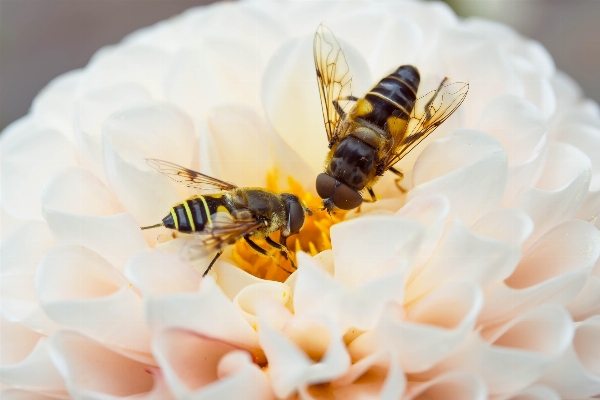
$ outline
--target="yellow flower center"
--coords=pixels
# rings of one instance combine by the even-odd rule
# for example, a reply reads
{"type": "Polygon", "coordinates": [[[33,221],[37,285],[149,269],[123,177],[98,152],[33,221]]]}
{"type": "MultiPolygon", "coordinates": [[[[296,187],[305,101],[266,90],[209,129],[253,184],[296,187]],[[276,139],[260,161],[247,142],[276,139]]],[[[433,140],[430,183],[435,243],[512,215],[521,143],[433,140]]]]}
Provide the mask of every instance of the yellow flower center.
{"type": "MultiPolygon", "coordinates": [[[[267,188],[274,191],[296,194],[312,212],[312,216],[307,215],[303,228],[299,234],[291,236],[286,243],[295,262],[295,252],[303,251],[311,255],[315,255],[323,251],[331,248],[331,244],[329,230],[332,225],[342,221],[347,211],[338,210],[330,216],[322,208],[321,199],[304,190],[300,184],[291,177],[288,177],[288,188],[280,188],[277,182],[278,175],[274,169],[267,174],[267,188]]],[[[239,241],[235,244],[232,254],[233,259],[237,265],[245,271],[259,278],[283,282],[291,275],[284,270],[294,271],[290,261],[284,257],[280,251],[271,247],[263,239],[255,239],[256,243],[264,249],[270,249],[269,253],[273,255],[273,258],[260,255],[255,251],[244,241],[239,241]],[[279,262],[279,267],[275,260],[279,262]]]]}

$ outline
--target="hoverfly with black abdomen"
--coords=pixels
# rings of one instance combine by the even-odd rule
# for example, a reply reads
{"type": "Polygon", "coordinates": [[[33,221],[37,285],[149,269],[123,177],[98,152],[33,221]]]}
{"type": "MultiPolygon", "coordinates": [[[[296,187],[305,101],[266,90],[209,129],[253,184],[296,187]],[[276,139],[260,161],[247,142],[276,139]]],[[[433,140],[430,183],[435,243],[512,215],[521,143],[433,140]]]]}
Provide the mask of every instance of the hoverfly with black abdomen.
{"type": "Polygon", "coordinates": [[[163,226],[179,232],[198,235],[199,240],[190,242],[186,249],[187,257],[191,259],[217,252],[203,275],[207,274],[227,246],[243,239],[258,253],[273,258],[276,264],[287,272],[272,255],[255,243],[252,238],[264,238],[267,243],[282,252],[289,260],[293,268],[296,268],[286,245],[286,239],[291,235],[299,233],[304,224],[306,215],[312,215],[311,211],[302,203],[296,195],[287,193],[276,193],[267,189],[254,187],[240,187],[166,161],[154,159],[146,159],[149,165],[166,176],[188,187],[199,190],[216,190],[220,193],[194,196],[172,207],[166,217],[158,224],[140,228],[147,229],[163,226]],[[279,243],[269,237],[277,231],[281,231],[279,243]]]}
{"type": "Polygon", "coordinates": [[[369,192],[372,201],[377,201],[372,187],[387,170],[399,176],[397,182],[404,176],[393,166],[447,119],[462,103],[468,92],[469,83],[452,83],[445,77],[436,89],[420,97],[416,97],[420,82],[420,74],[415,66],[403,65],[377,83],[362,99],[352,96],[352,78],[346,58],[337,40],[329,29],[320,24],[314,36],[314,59],[323,114],[330,150],[326,158],[325,169],[316,179],[316,189],[323,201],[323,206],[329,213],[334,207],[349,210],[360,206],[364,200],[361,191],[369,192]]]}

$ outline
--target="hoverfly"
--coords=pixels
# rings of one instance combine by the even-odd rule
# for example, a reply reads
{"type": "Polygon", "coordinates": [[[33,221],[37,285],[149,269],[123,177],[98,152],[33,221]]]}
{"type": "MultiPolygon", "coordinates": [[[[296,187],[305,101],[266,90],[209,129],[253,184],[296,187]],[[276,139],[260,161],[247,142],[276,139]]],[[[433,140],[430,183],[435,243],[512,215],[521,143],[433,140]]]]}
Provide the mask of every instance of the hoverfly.
{"type": "Polygon", "coordinates": [[[240,187],[166,161],[154,159],[146,159],[149,165],[166,176],[188,187],[199,190],[219,190],[219,193],[194,196],[172,207],[168,215],[158,224],[140,228],[147,229],[161,226],[184,233],[199,234],[199,241],[193,241],[187,250],[190,257],[206,255],[217,251],[203,275],[208,273],[227,245],[233,244],[243,238],[256,252],[274,259],[277,265],[286,271],[273,256],[253,241],[251,237],[264,238],[269,245],[281,251],[295,269],[295,265],[286,246],[286,239],[291,235],[299,233],[304,224],[306,214],[313,214],[295,195],[287,193],[276,193],[267,189],[254,187],[240,187]],[[270,238],[270,234],[280,230],[279,243],[270,238]]]}
{"type": "Polygon", "coordinates": [[[417,98],[421,75],[413,65],[403,65],[377,83],[363,98],[354,97],[351,92],[352,78],[346,58],[339,44],[329,29],[320,24],[314,36],[314,59],[323,114],[330,150],[326,158],[325,169],[316,179],[316,189],[323,202],[323,208],[329,212],[335,207],[348,210],[361,206],[364,196],[359,192],[367,190],[372,202],[377,200],[372,187],[383,174],[388,170],[398,175],[397,184],[404,175],[393,166],[449,117],[462,103],[468,92],[468,83],[449,83],[448,77],[443,79],[436,90],[417,98]]]}

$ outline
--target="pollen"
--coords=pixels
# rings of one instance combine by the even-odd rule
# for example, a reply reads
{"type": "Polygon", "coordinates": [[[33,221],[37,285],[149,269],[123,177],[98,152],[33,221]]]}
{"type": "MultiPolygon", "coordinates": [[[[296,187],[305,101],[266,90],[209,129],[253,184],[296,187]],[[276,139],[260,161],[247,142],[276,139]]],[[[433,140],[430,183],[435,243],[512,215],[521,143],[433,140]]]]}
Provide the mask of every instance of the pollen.
{"type": "MultiPolygon", "coordinates": [[[[287,242],[287,246],[292,258],[296,261],[296,253],[300,250],[313,256],[325,250],[331,249],[330,226],[342,221],[347,211],[338,210],[330,216],[322,208],[321,199],[306,190],[292,177],[287,178],[287,187],[280,187],[277,183],[279,173],[275,170],[271,170],[267,175],[267,188],[274,191],[296,194],[312,212],[312,216],[306,216],[305,223],[300,233],[289,237],[287,242]]],[[[244,241],[238,241],[234,247],[232,254],[234,262],[243,270],[259,278],[283,282],[290,276],[290,272],[294,270],[289,260],[278,250],[271,247],[263,239],[255,239],[256,243],[264,249],[269,249],[272,258],[258,254],[244,241]]],[[[276,232],[272,237],[275,241],[279,239],[276,232]]]]}

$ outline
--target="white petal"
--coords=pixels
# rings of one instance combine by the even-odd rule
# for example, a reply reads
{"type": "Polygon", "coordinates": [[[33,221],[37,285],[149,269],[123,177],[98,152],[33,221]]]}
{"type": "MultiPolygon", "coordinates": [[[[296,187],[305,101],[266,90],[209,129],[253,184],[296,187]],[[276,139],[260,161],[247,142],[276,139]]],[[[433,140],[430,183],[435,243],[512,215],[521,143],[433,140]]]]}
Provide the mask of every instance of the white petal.
{"type": "Polygon", "coordinates": [[[24,222],[23,220],[16,218],[7,212],[4,207],[0,205],[0,239],[2,240],[6,238],[15,229],[24,222]]]}
{"type": "Polygon", "coordinates": [[[579,293],[566,307],[576,321],[580,321],[589,317],[600,314],[600,276],[592,274],[587,280],[579,293]]]}
{"type": "Polygon", "coordinates": [[[12,322],[19,322],[31,329],[43,333],[48,334],[58,328],[57,324],[50,320],[40,308],[34,286],[34,275],[39,261],[43,254],[54,245],[55,241],[45,223],[38,221],[29,221],[22,224],[2,241],[0,270],[1,272],[0,289],[2,304],[1,312],[3,317],[12,322]]]}
{"type": "Polygon", "coordinates": [[[245,287],[238,293],[232,301],[234,305],[238,307],[240,313],[253,328],[257,329],[257,319],[256,315],[258,303],[263,301],[270,300],[285,306],[291,298],[291,288],[287,285],[283,283],[271,281],[263,281],[263,282],[252,284],[245,287]]]}
{"type": "Polygon", "coordinates": [[[31,111],[38,125],[54,129],[60,132],[72,141],[74,141],[73,122],[73,103],[75,99],[75,94],[83,73],[83,70],[74,70],[66,73],[55,78],[45,87],[40,91],[33,101],[31,111]]]}
{"type": "Polygon", "coordinates": [[[154,385],[151,391],[141,395],[136,395],[135,398],[137,400],[176,400],[167,384],[163,375],[162,371],[158,368],[148,367],[147,372],[151,373],[154,379],[154,385]]]}
{"type": "Polygon", "coordinates": [[[104,176],[104,171],[102,159],[101,125],[113,112],[136,103],[151,100],[149,93],[141,86],[131,83],[124,83],[84,93],[79,97],[73,106],[73,123],[79,147],[85,159],[86,164],[90,166],[98,176],[104,176]]]}
{"type": "Polygon", "coordinates": [[[526,310],[544,303],[551,303],[563,306],[570,302],[579,293],[600,253],[600,233],[590,224],[582,221],[574,220],[561,224],[542,237],[528,252],[522,259],[512,275],[502,283],[496,283],[486,288],[486,301],[480,317],[480,323],[486,325],[511,318],[522,313],[526,310]]]}
{"type": "Polygon", "coordinates": [[[181,107],[189,114],[198,126],[203,120],[211,107],[230,103],[241,103],[255,110],[260,110],[260,82],[265,63],[252,45],[224,38],[205,38],[179,51],[174,57],[174,61],[168,71],[165,82],[165,93],[168,100],[181,107]]]}
{"type": "Polygon", "coordinates": [[[47,396],[38,392],[33,392],[25,390],[11,388],[8,388],[0,390],[0,397],[4,400],[44,400],[65,399],[69,399],[68,395],[64,395],[64,396],[52,394],[47,396]]]}
{"type": "Polygon", "coordinates": [[[244,271],[240,268],[232,264],[225,262],[216,262],[212,269],[215,273],[217,284],[228,298],[232,300],[242,289],[252,284],[263,282],[264,281],[244,271]]]}
{"type": "Polygon", "coordinates": [[[556,109],[556,97],[550,81],[547,76],[540,75],[540,72],[533,63],[523,60],[518,60],[516,63],[513,57],[513,65],[523,85],[524,91],[524,97],[536,105],[543,115],[547,118],[552,116],[556,109]]]}
{"type": "Polygon", "coordinates": [[[411,265],[415,258],[425,230],[422,225],[414,221],[395,217],[373,216],[355,219],[334,225],[331,229],[331,240],[335,263],[335,280],[348,287],[356,287],[368,280],[393,272],[402,272],[405,267],[411,265]]]}
{"type": "Polygon", "coordinates": [[[58,171],[69,166],[74,166],[76,162],[72,145],[62,134],[55,130],[28,125],[21,125],[24,130],[3,138],[1,145],[1,166],[2,174],[0,175],[1,197],[2,206],[15,217],[21,219],[42,219],[40,199],[39,194],[46,179],[58,171]]]}
{"type": "Polygon", "coordinates": [[[545,132],[545,120],[536,107],[524,98],[514,96],[504,95],[494,99],[485,106],[477,126],[481,130],[497,139],[503,146],[507,152],[509,164],[521,164],[529,160],[545,132]]]}
{"type": "Polygon", "coordinates": [[[20,362],[28,356],[43,335],[32,330],[19,323],[10,322],[0,316],[0,329],[2,333],[0,336],[0,365],[4,366],[20,362]]]}
{"type": "Polygon", "coordinates": [[[44,186],[41,195],[42,204],[45,209],[58,210],[78,215],[99,216],[105,216],[120,213],[124,211],[123,207],[108,188],[94,175],[87,170],[77,167],[72,167],[63,170],[51,177],[44,186]]]}
{"type": "Polygon", "coordinates": [[[137,251],[148,247],[137,223],[130,214],[113,214],[120,211],[121,207],[107,188],[96,178],[90,173],[84,170],[70,169],[56,175],[48,181],[43,190],[42,201],[44,216],[54,237],[62,243],[77,244],[87,247],[99,254],[119,269],[123,268],[127,259],[137,251]]]}
{"type": "Polygon", "coordinates": [[[554,75],[550,78],[553,89],[556,94],[557,102],[557,113],[561,113],[562,110],[567,110],[569,106],[570,106],[581,99],[583,91],[577,82],[572,78],[563,72],[561,71],[556,71],[554,75]]]}
{"type": "MultiPolygon", "coordinates": [[[[203,29],[202,34],[210,38],[225,38],[250,45],[263,59],[271,55],[279,46],[286,36],[287,28],[279,16],[272,12],[271,6],[261,9],[254,4],[219,3],[213,6],[214,11],[209,19],[205,22],[201,21],[202,16],[197,14],[199,9],[186,13],[189,18],[188,24],[193,24],[195,29],[203,29]]],[[[196,35],[193,40],[198,40],[196,35]]]]}
{"type": "MultiPolygon", "coordinates": [[[[323,161],[327,152],[327,137],[325,132],[313,59],[313,37],[311,33],[311,36],[287,41],[272,56],[265,70],[262,80],[262,102],[268,119],[282,139],[302,156],[305,162],[309,165],[314,176],[322,170],[323,161]]],[[[353,72],[353,91],[354,95],[360,95],[373,83],[370,78],[369,69],[365,61],[357,51],[345,43],[341,43],[350,68],[353,72]]]]}
{"type": "Polygon", "coordinates": [[[527,214],[521,210],[513,208],[502,208],[491,212],[481,217],[471,228],[473,232],[510,243],[515,246],[520,247],[526,239],[530,236],[533,231],[534,227],[533,223],[527,214]]]}
{"type": "Polygon", "coordinates": [[[539,155],[544,152],[546,142],[544,138],[546,133],[545,120],[537,108],[525,99],[516,96],[502,95],[492,100],[483,110],[477,127],[500,141],[508,154],[509,172],[506,191],[504,197],[504,203],[509,202],[522,188],[531,183],[535,176],[540,159],[539,155]]]}
{"type": "Polygon", "coordinates": [[[2,365],[0,368],[0,383],[28,390],[33,390],[48,394],[66,395],[66,388],[65,383],[50,358],[48,352],[48,342],[46,337],[41,337],[35,346],[26,358],[17,363],[9,365],[2,365]]]}
{"type": "Polygon", "coordinates": [[[532,385],[532,386],[514,393],[507,395],[491,396],[489,400],[561,400],[560,395],[554,390],[547,386],[541,385],[532,385]]]}
{"type": "Polygon", "coordinates": [[[148,366],[139,362],[134,361],[105,348],[100,344],[77,333],[66,331],[61,331],[50,337],[49,346],[49,352],[52,360],[67,383],[67,387],[70,395],[76,398],[99,399],[105,399],[107,395],[121,397],[148,392],[152,387],[152,376],[147,372],[148,366]]]}
{"type": "Polygon", "coordinates": [[[470,130],[453,130],[446,138],[437,140],[427,147],[421,154],[415,165],[413,174],[414,188],[408,195],[407,200],[426,194],[443,194],[450,200],[452,207],[452,215],[459,215],[464,222],[469,226],[482,215],[499,206],[503,196],[506,177],[507,155],[499,142],[484,133],[470,130]]]}
{"type": "Polygon", "coordinates": [[[417,260],[410,269],[410,274],[407,280],[411,281],[419,273],[421,269],[430,258],[438,244],[446,227],[450,222],[447,217],[450,213],[451,206],[449,201],[444,195],[424,195],[414,197],[401,208],[396,214],[397,216],[404,217],[415,220],[426,226],[425,234],[422,242],[417,260]]]}
{"type": "Polygon", "coordinates": [[[168,330],[160,333],[155,337],[154,350],[166,380],[175,397],[190,399],[232,399],[236,398],[261,399],[268,399],[273,397],[266,375],[252,361],[250,354],[229,344],[181,330],[168,330]]]}
{"type": "Polygon", "coordinates": [[[580,398],[596,396],[600,394],[600,361],[598,356],[600,349],[600,322],[591,319],[577,324],[572,346],[558,359],[554,362],[552,366],[539,381],[557,390],[563,398],[580,398]]]}
{"type": "Polygon", "coordinates": [[[145,314],[148,325],[154,330],[168,328],[180,328],[189,330],[252,350],[258,347],[256,331],[251,327],[239,312],[238,308],[234,306],[211,278],[207,277],[203,280],[199,291],[195,293],[177,293],[160,296],[148,296],[144,299],[145,314]]]}
{"type": "Polygon", "coordinates": [[[600,212],[600,197],[598,193],[600,190],[600,158],[597,153],[600,152],[600,129],[589,125],[575,123],[571,123],[561,129],[557,139],[573,145],[586,154],[591,159],[592,174],[590,186],[590,192],[587,197],[577,215],[578,218],[588,220],[597,216],[600,212]]]}
{"type": "Polygon", "coordinates": [[[334,319],[338,319],[341,305],[340,303],[344,290],[344,286],[340,283],[335,281],[331,275],[319,264],[316,258],[311,257],[303,252],[297,253],[298,267],[298,271],[295,273],[296,277],[293,299],[295,313],[305,313],[317,309],[322,313],[334,319]]]}
{"type": "Polygon", "coordinates": [[[265,187],[267,182],[267,172],[273,169],[282,177],[281,181],[287,183],[287,177],[291,176],[302,183],[306,187],[314,184],[314,176],[303,172],[307,171],[307,166],[296,152],[251,109],[243,106],[223,106],[213,109],[208,115],[208,126],[212,140],[219,151],[211,155],[211,171],[220,171],[219,178],[243,186],[252,186],[265,187]]]}
{"type": "Polygon", "coordinates": [[[186,264],[177,256],[161,250],[148,249],[139,252],[130,258],[124,272],[125,277],[131,281],[146,296],[154,296],[184,292],[193,292],[197,291],[201,280],[201,275],[186,264]]]}
{"type": "Polygon", "coordinates": [[[328,399],[332,398],[354,400],[386,400],[399,399],[405,391],[406,379],[394,354],[390,351],[379,351],[364,358],[353,364],[345,375],[332,381],[329,388],[318,387],[320,386],[301,388],[299,392],[299,398],[307,400],[328,399]]]}
{"type": "Polygon", "coordinates": [[[554,226],[573,217],[583,201],[587,193],[591,178],[591,164],[585,154],[573,146],[563,143],[555,142],[550,144],[547,160],[541,177],[534,187],[523,190],[514,201],[513,206],[523,209],[531,218],[535,225],[535,229],[525,245],[526,249],[528,247],[554,226]]]}
{"type": "Polygon", "coordinates": [[[154,158],[166,160],[189,168],[193,158],[195,144],[194,129],[190,119],[183,111],[165,102],[147,102],[122,110],[111,115],[102,125],[104,165],[107,179],[111,187],[125,207],[143,225],[151,225],[163,218],[171,206],[181,200],[180,195],[173,189],[169,180],[149,167],[143,159],[154,158]]]}
{"type": "Polygon", "coordinates": [[[280,397],[286,397],[303,386],[326,382],[341,376],[350,368],[350,358],[347,352],[339,331],[332,321],[319,316],[297,315],[286,323],[282,332],[278,330],[265,319],[266,308],[275,307],[275,304],[263,303],[258,313],[259,325],[259,339],[269,363],[269,373],[275,394],[280,397]],[[314,357],[318,362],[310,358],[314,357]]]}
{"type": "Polygon", "coordinates": [[[370,329],[374,326],[386,303],[390,301],[402,301],[403,295],[404,274],[402,272],[390,273],[368,280],[356,287],[344,287],[341,283],[337,282],[317,263],[315,259],[303,253],[297,253],[298,263],[297,280],[294,290],[294,313],[310,312],[318,308],[320,314],[326,315],[337,323],[343,333],[351,328],[363,330],[370,329]]]}
{"type": "Polygon", "coordinates": [[[327,23],[335,34],[337,38],[353,45],[369,63],[374,79],[380,79],[402,65],[415,63],[419,49],[423,48],[424,35],[417,23],[411,19],[392,12],[385,8],[372,7],[363,9],[352,9],[327,23]],[[354,27],[361,26],[360,30],[354,27]]]}
{"type": "Polygon", "coordinates": [[[469,82],[469,93],[462,106],[467,116],[467,126],[472,126],[479,117],[483,108],[495,97],[502,94],[521,96],[525,93],[525,89],[509,59],[496,41],[491,41],[478,32],[465,26],[458,25],[441,32],[439,45],[445,68],[443,73],[457,81],[469,82]],[[473,60],[479,60],[475,64],[473,60]]]}
{"type": "Polygon", "coordinates": [[[483,296],[478,286],[468,281],[459,281],[450,283],[432,292],[414,306],[404,321],[396,316],[402,312],[397,305],[388,304],[376,327],[371,331],[360,336],[350,344],[349,350],[353,358],[361,357],[377,348],[391,346],[397,353],[403,369],[408,373],[425,371],[456,350],[465,340],[475,325],[478,314],[483,304],[483,296]]]}
{"type": "Polygon", "coordinates": [[[118,270],[92,251],[80,246],[72,245],[59,245],[47,252],[40,262],[36,276],[36,289],[41,306],[50,318],[64,326],[87,335],[118,351],[139,352],[142,360],[147,363],[152,363],[150,354],[150,336],[143,317],[142,301],[118,270]],[[127,324],[115,326],[114,321],[127,321],[127,324]]]}
{"type": "Polygon", "coordinates": [[[487,389],[484,383],[479,376],[479,374],[473,374],[462,371],[453,371],[438,376],[426,382],[411,384],[409,381],[409,388],[403,399],[408,400],[483,400],[487,399],[487,389]]]}
{"type": "Polygon", "coordinates": [[[479,374],[486,383],[490,394],[508,394],[526,387],[538,379],[554,359],[558,357],[569,345],[573,336],[573,324],[571,318],[561,307],[546,305],[522,314],[516,319],[502,326],[483,332],[487,341],[483,340],[479,335],[475,334],[466,343],[462,348],[443,361],[426,374],[434,374],[439,371],[464,370],[479,374]]]}
{"type": "Polygon", "coordinates": [[[471,279],[483,286],[509,276],[513,271],[519,261],[520,255],[519,247],[502,241],[476,234],[468,229],[461,221],[457,219],[443,238],[437,250],[428,263],[408,284],[407,289],[406,300],[410,301],[416,299],[443,284],[452,280],[471,279]]]}
{"type": "Polygon", "coordinates": [[[166,69],[170,64],[171,58],[168,53],[154,47],[137,45],[127,46],[110,46],[102,48],[94,55],[85,69],[79,89],[80,93],[83,93],[124,83],[132,83],[140,85],[150,92],[153,98],[158,99],[162,97],[162,84],[166,69]]]}

